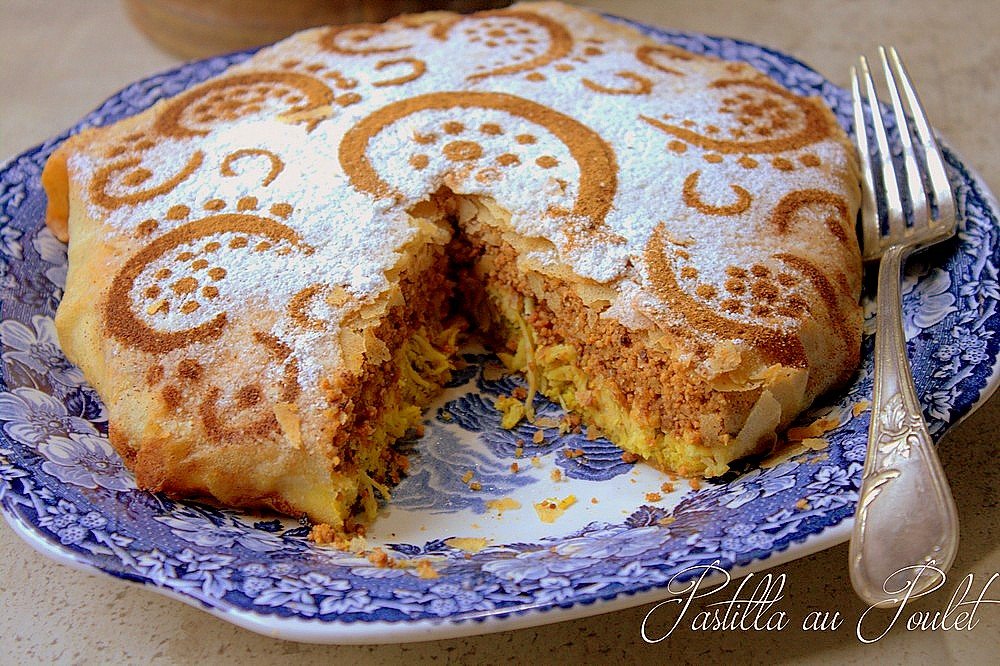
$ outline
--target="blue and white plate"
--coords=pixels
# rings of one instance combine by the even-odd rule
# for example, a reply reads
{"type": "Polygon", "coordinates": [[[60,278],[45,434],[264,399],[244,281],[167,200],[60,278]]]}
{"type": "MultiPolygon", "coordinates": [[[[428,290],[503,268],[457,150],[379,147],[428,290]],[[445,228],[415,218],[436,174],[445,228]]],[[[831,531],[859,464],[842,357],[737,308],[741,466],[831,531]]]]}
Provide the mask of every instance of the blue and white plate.
{"type": "MultiPolygon", "coordinates": [[[[381,569],[363,557],[314,546],[305,538],[310,528],[290,520],[166,498],[140,490],[106,440],[107,422],[102,403],[60,350],[51,321],[66,278],[66,248],[45,229],[40,171],[49,153],[69,134],[131,115],[248,57],[241,53],[190,64],[127,87],[69,131],[5,164],[0,171],[0,502],[7,522],[36,549],[60,562],[141,584],[206,610],[226,620],[269,635],[314,642],[365,643],[422,640],[517,628],[611,611],[664,598],[671,578],[691,565],[715,563],[736,574],[768,568],[844,541],[849,534],[864,454],[872,376],[872,339],[865,337],[862,367],[847,388],[822,400],[801,422],[823,418],[835,424],[822,450],[802,449],[695,489],[680,481],[670,493],[660,488],[667,478],[642,464],[625,463],[610,442],[544,428],[544,441],[534,445],[535,425],[502,430],[492,401],[521,380],[499,374],[494,357],[470,351],[468,367],[427,414],[425,435],[413,447],[411,471],[369,533],[369,546],[382,546],[399,566],[381,569]],[[532,504],[550,498],[556,501],[576,498],[554,522],[543,522],[532,504]],[[428,561],[437,578],[421,577],[417,562],[428,561]],[[516,458],[517,439],[527,441],[522,458],[516,458]],[[495,508],[502,497],[514,500],[502,511],[495,508]]],[[[944,151],[958,202],[960,232],[955,240],[911,262],[904,287],[906,337],[925,414],[935,438],[985,400],[996,385],[1000,250],[996,201],[953,151],[944,151]]],[[[849,128],[850,95],[787,55],[746,42],[637,26],[657,38],[699,52],[748,62],[800,94],[821,95],[849,128]]],[[[559,416],[554,404],[538,401],[540,415],[559,416]]]]}

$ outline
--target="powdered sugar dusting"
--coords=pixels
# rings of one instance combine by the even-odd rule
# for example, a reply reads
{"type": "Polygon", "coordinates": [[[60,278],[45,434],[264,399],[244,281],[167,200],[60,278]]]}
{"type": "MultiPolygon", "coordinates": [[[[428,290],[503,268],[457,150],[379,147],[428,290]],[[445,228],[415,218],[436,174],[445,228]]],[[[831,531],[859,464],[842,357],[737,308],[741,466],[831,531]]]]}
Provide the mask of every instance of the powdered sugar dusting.
{"type": "MultiPolygon", "coordinates": [[[[183,242],[148,264],[128,294],[148,326],[173,332],[210,319],[213,308],[234,309],[251,296],[279,312],[313,284],[335,285],[356,301],[376,299],[390,287],[386,274],[399,262],[398,249],[416,236],[405,211],[445,186],[458,195],[490,197],[509,212],[513,233],[551,241],[554,252],[535,252],[533,266],[615,286],[620,296],[606,313],[632,326],[653,321],[632,311],[656,312],[666,327],[706,307],[738,326],[792,329],[803,316],[836,318],[852,299],[856,278],[841,269],[858,258],[850,225],[857,205],[853,163],[830,114],[815,102],[795,97],[746,65],[710,60],[647,41],[630,30],[607,25],[585,11],[542,2],[483,14],[401,18],[381,26],[352,26],[309,30],[266,50],[139,120],[131,132],[110,130],[71,159],[71,169],[88,184],[90,213],[135,240],[137,248],[220,216],[251,220],[255,235],[246,247],[230,248],[213,258],[231,277],[217,295],[192,305],[157,306],[179,277],[163,285],[151,278],[187,248],[183,242]],[[824,306],[799,308],[799,299],[824,306]]],[[[226,244],[242,231],[221,225],[215,241],[226,244]]],[[[271,332],[292,339],[287,323],[275,322],[271,332]]],[[[323,314],[335,330],[343,313],[335,309],[323,314]]]]}

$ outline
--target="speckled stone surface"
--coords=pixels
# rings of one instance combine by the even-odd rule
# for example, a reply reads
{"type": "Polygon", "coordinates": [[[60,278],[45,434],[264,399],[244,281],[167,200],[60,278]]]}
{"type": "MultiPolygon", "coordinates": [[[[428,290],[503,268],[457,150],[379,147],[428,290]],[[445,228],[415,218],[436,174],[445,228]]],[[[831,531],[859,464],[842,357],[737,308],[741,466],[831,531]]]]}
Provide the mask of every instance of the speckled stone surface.
{"type": "MultiPolygon", "coordinates": [[[[845,544],[772,570],[787,576],[783,599],[773,609],[785,611],[793,621],[783,632],[694,632],[687,621],[661,643],[645,644],[639,629],[651,605],[590,618],[470,638],[401,645],[357,646],[309,646],[272,639],[232,626],[194,608],[107,577],[95,577],[55,564],[36,554],[5,525],[0,526],[0,663],[269,663],[292,658],[298,663],[532,662],[537,663],[623,662],[862,663],[994,663],[1000,648],[1000,604],[979,606],[972,630],[907,631],[901,620],[882,640],[863,645],[854,632],[865,606],[852,594],[847,577],[845,544]],[[810,611],[839,611],[846,621],[837,631],[803,632],[798,625],[810,611]]],[[[659,25],[749,39],[795,55],[839,84],[847,84],[848,68],[858,53],[874,54],[877,43],[895,44],[905,56],[933,123],[996,193],[1000,190],[1000,144],[995,119],[1000,113],[1000,15],[993,0],[941,2],[930,0],[830,2],[820,0],[680,2],[594,1],[589,6],[659,25]]],[[[5,0],[0,8],[0,157],[4,160],[67,128],[109,95],[130,82],[175,65],[177,60],[158,51],[129,25],[118,2],[111,1],[5,0]]],[[[996,397],[945,437],[940,452],[958,502],[963,540],[947,587],[913,603],[906,613],[944,611],[963,577],[973,573],[972,591],[977,595],[1000,565],[998,510],[1000,399],[996,397]]],[[[668,617],[656,611],[647,625],[651,634],[663,634],[668,617]]],[[[868,617],[870,634],[891,622],[889,612],[868,617]]],[[[987,591],[986,598],[1000,601],[1000,578],[987,591]]]]}

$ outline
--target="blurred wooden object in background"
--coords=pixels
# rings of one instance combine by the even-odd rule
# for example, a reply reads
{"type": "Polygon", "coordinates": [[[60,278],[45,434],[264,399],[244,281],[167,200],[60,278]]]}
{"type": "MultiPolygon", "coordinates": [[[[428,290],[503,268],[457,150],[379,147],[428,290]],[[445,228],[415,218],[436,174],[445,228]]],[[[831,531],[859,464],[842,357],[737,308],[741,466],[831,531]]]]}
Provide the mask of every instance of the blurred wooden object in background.
{"type": "Polygon", "coordinates": [[[510,0],[232,0],[124,0],[125,7],[132,22],[158,46],[174,55],[187,59],[200,58],[275,42],[299,30],[317,25],[383,21],[397,14],[435,9],[463,12],[506,6],[510,0]]]}

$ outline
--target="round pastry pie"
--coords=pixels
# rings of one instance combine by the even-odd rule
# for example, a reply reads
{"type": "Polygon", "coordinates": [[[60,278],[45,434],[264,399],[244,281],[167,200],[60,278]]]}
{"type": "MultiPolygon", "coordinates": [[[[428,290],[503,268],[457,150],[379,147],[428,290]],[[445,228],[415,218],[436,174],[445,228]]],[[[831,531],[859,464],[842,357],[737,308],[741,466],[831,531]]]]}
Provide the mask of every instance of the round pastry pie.
{"type": "Polygon", "coordinates": [[[391,444],[414,425],[451,373],[462,326],[477,328],[509,367],[526,373],[530,394],[501,401],[507,425],[528,417],[536,391],[558,402],[631,455],[681,475],[719,476],[734,460],[765,450],[813,398],[845,381],[859,363],[861,265],[854,227],[859,197],[856,160],[843,132],[821,100],[798,97],[746,64],[711,59],[657,43],[581,9],[542,2],[470,15],[435,13],[399,17],[386,23],[311,29],[265,49],[236,66],[131,118],[72,137],[53,154],[44,172],[50,229],[69,244],[69,275],[56,321],[60,342],[108,407],[111,440],[143,487],[177,496],[212,496],[230,505],[266,506],[342,529],[361,508],[370,512],[407,465],[391,444]]]}

